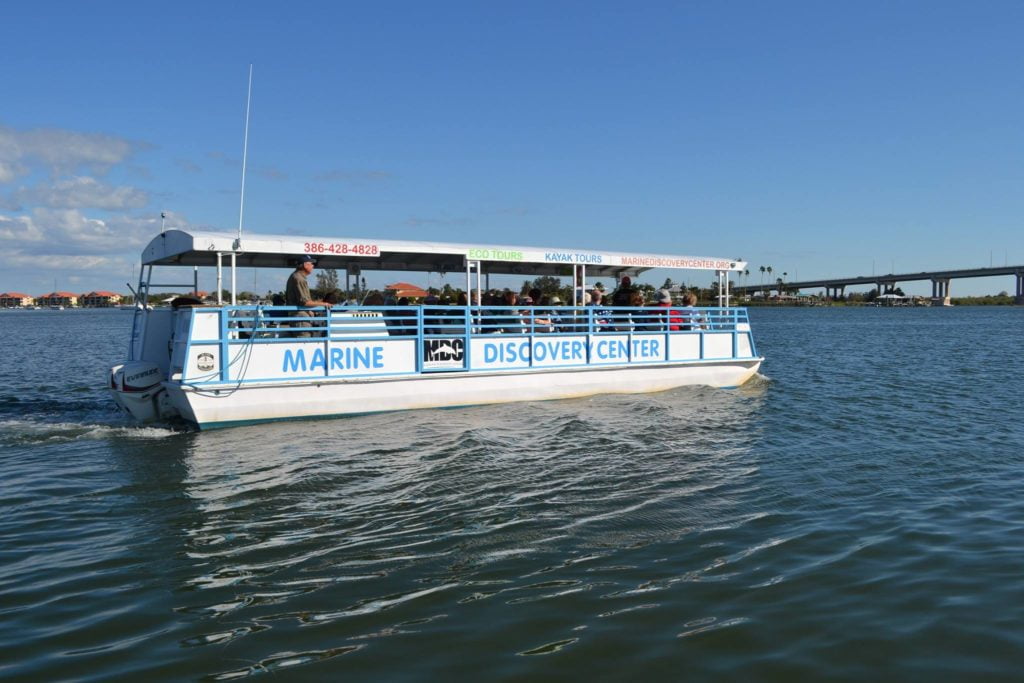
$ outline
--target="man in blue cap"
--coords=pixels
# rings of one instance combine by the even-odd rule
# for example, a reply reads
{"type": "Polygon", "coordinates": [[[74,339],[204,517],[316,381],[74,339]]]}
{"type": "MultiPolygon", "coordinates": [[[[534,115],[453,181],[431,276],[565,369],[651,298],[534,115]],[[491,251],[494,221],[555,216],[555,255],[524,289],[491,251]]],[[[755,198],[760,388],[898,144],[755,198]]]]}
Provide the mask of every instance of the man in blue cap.
{"type": "MultiPolygon", "coordinates": [[[[304,319],[290,322],[289,326],[293,328],[312,328],[312,322],[308,319],[314,317],[314,310],[300,310],[329,305],[326,302],[312,299],[307,279],[315,267],[316,259],[308,254],[299,258],[297,267],[289,277],[285,289],[285,305],[300,307],[289,314],[293,317],[304,319]]],[[[299,337],[314,337],[312,330],[305,329],[292,332],[290,336],[299,337]]]]}

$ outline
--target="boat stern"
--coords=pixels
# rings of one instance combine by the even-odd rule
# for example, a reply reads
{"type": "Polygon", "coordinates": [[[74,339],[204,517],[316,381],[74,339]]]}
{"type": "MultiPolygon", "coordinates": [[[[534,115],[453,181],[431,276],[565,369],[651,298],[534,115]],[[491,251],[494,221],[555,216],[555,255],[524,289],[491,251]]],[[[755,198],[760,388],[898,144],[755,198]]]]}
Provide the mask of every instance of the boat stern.
{"type": "Polygon", "coordinates": [[[109,371],[108,386],[115,403],[139,422],[147,423],[170,418],[178,414],[169,399],[163,383],[164,377],[159,367],[154,363],[146,361],[130,361],[113,366],[109,371]]]}

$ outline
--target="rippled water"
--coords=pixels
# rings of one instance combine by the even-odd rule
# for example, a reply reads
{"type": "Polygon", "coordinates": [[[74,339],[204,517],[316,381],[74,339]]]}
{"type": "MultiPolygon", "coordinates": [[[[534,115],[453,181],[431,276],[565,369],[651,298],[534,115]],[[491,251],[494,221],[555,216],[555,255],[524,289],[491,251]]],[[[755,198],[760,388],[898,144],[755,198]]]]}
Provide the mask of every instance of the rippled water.
{"type": "Polygon", "coordinates": [[[621,396],[263,425],[202,433],[133,426],[117,413],[101,389],[105,371],[125,350],[130,313],[117,311],[2,312],[4,362],[0,376],[0,679],[225,679],[276,672],[295,678],[418,680],[634,679],[1018,679],[1024,662],[1024,516],[1021,405],[1024,308],[964,309],[787,309],[751,311],[765,375],[738,390],[686,389],[646,396],[621,396]]]}

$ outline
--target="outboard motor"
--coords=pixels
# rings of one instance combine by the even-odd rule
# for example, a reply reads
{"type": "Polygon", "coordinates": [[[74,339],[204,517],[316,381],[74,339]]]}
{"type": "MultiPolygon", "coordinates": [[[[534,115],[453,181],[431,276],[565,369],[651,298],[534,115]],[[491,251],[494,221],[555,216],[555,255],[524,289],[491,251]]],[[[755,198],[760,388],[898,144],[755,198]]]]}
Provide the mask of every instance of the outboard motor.
{"type": "Polygon", "coordinates": [[[173,415],[175,411],[168,400],[166,391],[162,385],[163,375],[157,364],[147,361],[129,361],[111,368],[109,381],[110,389],[116,403],[141,422],[150,422],[173,415]]]}

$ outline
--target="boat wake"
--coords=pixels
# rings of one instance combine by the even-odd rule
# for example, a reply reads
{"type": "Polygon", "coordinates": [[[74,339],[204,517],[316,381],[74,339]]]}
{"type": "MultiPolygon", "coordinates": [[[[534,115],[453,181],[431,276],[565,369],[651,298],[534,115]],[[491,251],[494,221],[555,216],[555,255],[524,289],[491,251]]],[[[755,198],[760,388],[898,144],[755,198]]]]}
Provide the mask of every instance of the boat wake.
{"type": "Polygon", "coordinates": [[[0,447],[9,447],[48,443],[56,443],[89,440],[105,440],[119,437],[139,439],[164,439],[178,434],[182,431],[167,427],[139,426],[124,420],[125,424],[102,424],[86,422],[52,422],[29,417],[25,418],[0,418],[0,447]]]}

